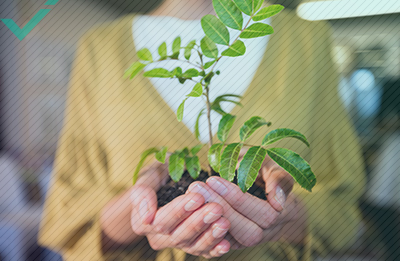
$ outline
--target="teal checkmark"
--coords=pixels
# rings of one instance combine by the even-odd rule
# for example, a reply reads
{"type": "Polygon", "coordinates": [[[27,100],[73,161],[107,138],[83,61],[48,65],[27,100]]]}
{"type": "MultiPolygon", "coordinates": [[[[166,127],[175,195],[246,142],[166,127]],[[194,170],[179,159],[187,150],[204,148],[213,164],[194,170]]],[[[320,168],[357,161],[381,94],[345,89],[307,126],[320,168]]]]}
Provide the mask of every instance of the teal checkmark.
{"type": "Polygon", "coordinates": [[[21,41],[25,38],[28,33],[32,31],[35,26],[46,16],[51,9],[40,9],[36,15],[21,29],[12,19],[1,19],[8,28],[15,34],[17,38],[21,41]]]}
{"type": "Polygon", "coordinates": [[[54,5],[60,0],[49,0],[44,4],[47,5],[54,5]]]}

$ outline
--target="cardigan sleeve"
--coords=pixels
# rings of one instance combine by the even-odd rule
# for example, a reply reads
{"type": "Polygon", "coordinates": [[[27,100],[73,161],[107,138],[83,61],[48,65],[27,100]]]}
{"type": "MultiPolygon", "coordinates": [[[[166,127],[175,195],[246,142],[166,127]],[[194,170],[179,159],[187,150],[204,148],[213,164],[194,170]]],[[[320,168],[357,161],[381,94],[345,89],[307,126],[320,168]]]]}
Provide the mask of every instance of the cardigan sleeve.
{"type": "Polygon", "coordinates": [[[65,260],[102,260],[99,218],[99,213],[104,205],[112,198],[107,185],[107,160],[106,153],[96,133],[96,118],[93,114],[90,98],[87,89],[96,84],[95,65],[89,39],[91,34],[89,31],[80,41],[71,76],[63,129],[59,142],[54,165],[54,171],[46,201],[39,236],[39,241],[42,245],[61,252],[65,260]]]}

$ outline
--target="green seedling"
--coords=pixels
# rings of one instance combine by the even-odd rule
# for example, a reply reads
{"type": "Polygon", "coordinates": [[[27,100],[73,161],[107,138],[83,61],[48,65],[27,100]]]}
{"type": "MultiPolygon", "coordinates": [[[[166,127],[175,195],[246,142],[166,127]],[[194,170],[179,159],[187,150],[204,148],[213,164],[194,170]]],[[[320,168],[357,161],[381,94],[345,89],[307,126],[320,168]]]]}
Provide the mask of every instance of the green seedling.
{"type": "MultiPolygon", "coordinates": [[[[280,5],[274,5],[263,7],[263,0],[213,0],[214,9],[218,17],[211,15],[204,16],[201,20],[202,28],[206,36],[199,43],[194,40],[182,48],[180,36],[175,39],[172,46],[172,52],[168,52],[166,43],[161,44],[158,49],[159,58],[154,59],[150,51],[146,48],[140,50],[136,53],[140,61],[133,63],[126,71],[124,76],[131,79],[141,72],[149,64],[161,62],[165,60],[177,60],[192,64],[193,68],[183,71],[179,66],[171,71],[161,67],[142,73],[146,77],[152,77],[176,79],[182,84],[188,81],[193,81],[193,88],[180,105],[176,113],[178,121],[182,121],[186,99],[202,98],[206,101],[204,108],[199,108],[199,112],[195,126],[195,136],[199,140],[199,119],[204,115],[208,116],[209,144],[208,160],[211,174],[211,168],[226,180],[231,181],[235,178],[239,154],[243,147],[249,147],[240,164],[237,173],[238,184],[242,191],[246,192],[254,183],[264,160],[267,155],[290,174],[299,185],[310,192],[315,185],[316,178],[307,162],[293,151],[283,148],[268,148],[271,144],[285,138],[295,138],[309,146],[307,139],[304,135],[294,130],[285,128],[273,130],[267,134],[258,146],[246,144],[246,140],[257,130],[265,125],[269,127],[271,123],[258,116],[252,117],[240,128],[240,142],[230,144],[226,143],[230,131],[235,121],[235,116],[225,112],[220,105],[225,102],[241,105],[237,100],[240,96],[232,94],[224,94],[211,101],[209,94],[213,78],[220,74],[215,69],[219,61],[225,57],[236,57],[244,55],[246,51],[246,45],[239,39],[247,39],[261,37],[272,34],[274,30],[270,25],[259,22],[280,12],[284,7],[280,5]],[[212,110],[222,115],[217,134],[219,143],[213,143],[210,114],[212,110]],[[240,31],[239,36],[235,39],[231,39],[227,27],[240,31]],[[251,17],[247,24],[243,24],[243,13],[251,17]],[[216,44],[226,46],[226,48],[220,55],[216,44]],[[197,55],[198,62],[194,63],[189,60],[193,53],[197,55]],[[251,20],[257,22],[249,25],[251,20]]],[[[186,169],[194,180],[199,176],[201,169],[199,159],[197,155],[203,145],[191,148],[185,148],[170,153],[167,147],[151,148],[142,153],[140,161],[133,175],[133,182],[136,182],[140,170],[148,156],[155,154],[155,159],[164,164],[169,153],[169,173],[173,181],[178,182],[186,169]]]]}

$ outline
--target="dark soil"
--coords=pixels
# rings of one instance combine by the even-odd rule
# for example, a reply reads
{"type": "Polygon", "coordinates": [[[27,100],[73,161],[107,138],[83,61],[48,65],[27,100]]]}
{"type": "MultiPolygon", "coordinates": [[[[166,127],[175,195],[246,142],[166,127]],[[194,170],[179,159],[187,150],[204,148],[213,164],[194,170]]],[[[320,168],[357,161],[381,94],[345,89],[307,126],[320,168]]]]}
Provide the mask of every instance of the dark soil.
{"type": "MultiPolygon", "coordinates": [[[[186,170],[180,181],[176,183],[170,178],[166,185],[161,188],[157,193],[158,202],[158,206],[161,207],[167,204],[177,197],[184,194],[190,185],[191,183],[195,181],[189,174],[186,170]]],[[[261,199],[266,200],[266,195],[264,189],[254,184],[247,192],[261,199]]],[[[196,181],[201,181],[205,182],[209,177],[207,172],[202,171],[196,181]]],[[[236,177],[232,183],[237,184],[236,177]]],[[[216,173],[212,175],[217,175],[216,173]]]]}

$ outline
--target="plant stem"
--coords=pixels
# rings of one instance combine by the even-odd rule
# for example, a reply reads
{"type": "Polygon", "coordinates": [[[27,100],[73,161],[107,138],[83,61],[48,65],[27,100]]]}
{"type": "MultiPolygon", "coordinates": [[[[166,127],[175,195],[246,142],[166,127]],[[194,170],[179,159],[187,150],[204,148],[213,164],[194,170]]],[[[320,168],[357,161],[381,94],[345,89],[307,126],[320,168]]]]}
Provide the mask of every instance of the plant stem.
{"type": "MultiPolygon", "coordinates": [[[[212,133],[211,116],[211,105],[209,97],[209,85],[206,85],[205,91],[206,89],[206,94],[207,112],[207,116],[209,135],[209,147],[210,149],[213,144],[213,142],[212,137],[213,139],[212,133]]],[[[211,176],[212,174],[212,169],[210,165],[208,165],[208,175],[211,176]]]]}

